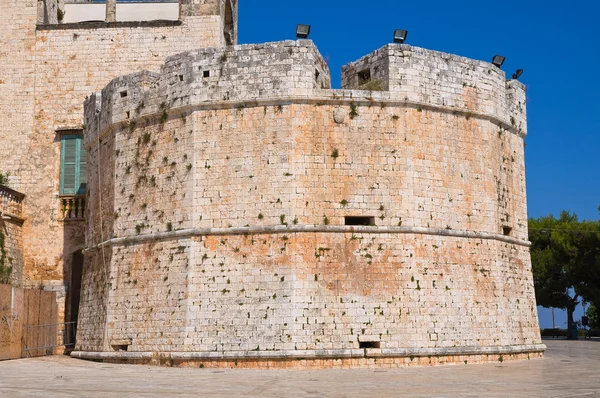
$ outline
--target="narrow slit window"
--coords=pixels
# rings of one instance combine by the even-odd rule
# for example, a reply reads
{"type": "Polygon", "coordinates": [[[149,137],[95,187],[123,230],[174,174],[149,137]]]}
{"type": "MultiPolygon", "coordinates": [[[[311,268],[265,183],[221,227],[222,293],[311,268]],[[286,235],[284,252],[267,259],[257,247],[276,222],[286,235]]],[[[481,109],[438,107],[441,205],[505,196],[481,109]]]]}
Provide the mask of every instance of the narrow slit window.
{"type": "Polygon", "coordinates": [[[345,225],[350,226],[374,226],[375,224],[375,217],[363,216],[349,216],[345,217],[345,225]]]}
{"type": "Polygon", "coordinates": [[[363,342],[359,342],[359,348],[363,349],[370,348],[380,348],[380,342],[374,341],[361,341],[363,342]]]}

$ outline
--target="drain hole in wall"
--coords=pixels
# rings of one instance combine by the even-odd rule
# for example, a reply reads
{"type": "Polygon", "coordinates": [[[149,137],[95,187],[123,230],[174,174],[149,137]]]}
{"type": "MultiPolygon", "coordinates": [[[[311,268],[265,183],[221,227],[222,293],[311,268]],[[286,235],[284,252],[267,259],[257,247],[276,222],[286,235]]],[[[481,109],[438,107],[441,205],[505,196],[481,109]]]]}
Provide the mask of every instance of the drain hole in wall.
{"type": "Polygon", "coordinates": [[[380,342],[372,341],[361,341],[363,342],[359,342],[359,346],[361,349],[374,348],[380,348],[380,342]]]}
{"type": "Polygon", "coordinates": [[[121,91],[120,93],[120,97],[122,98],[127,97],[128,93],[127,91],[121,91]]]}
{"type": "Polygon", "coordinates": [[[203,77],[206,78],[210,77],[210,71],[206,70],[204,71],[203,72],[203,77]]]}

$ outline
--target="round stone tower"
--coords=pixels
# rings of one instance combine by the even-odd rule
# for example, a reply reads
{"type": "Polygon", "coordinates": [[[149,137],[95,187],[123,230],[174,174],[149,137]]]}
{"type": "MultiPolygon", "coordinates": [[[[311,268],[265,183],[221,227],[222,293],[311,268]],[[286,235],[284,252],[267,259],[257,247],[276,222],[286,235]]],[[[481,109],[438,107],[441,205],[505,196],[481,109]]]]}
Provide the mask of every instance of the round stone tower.
{"type": "Polygon", "coordinates": [[[387,366],[494,361],[539,357],[543,352],[537,318],[528,244],[523,140],[526,130],[524,86],[517,81],[506,81],[504,72],[488,63],[403,45],[388,45],[343,69],[343,90],[331,90],[327,65],[310,40],[195,50],[169,58],[159,74],[145,72],[114,79],[102,92],[91,96],[85,104],[86,145],[89,155],[89,196],[86,262],[76,350],[73,355],[82,358],[205,366],[387,366]]]}

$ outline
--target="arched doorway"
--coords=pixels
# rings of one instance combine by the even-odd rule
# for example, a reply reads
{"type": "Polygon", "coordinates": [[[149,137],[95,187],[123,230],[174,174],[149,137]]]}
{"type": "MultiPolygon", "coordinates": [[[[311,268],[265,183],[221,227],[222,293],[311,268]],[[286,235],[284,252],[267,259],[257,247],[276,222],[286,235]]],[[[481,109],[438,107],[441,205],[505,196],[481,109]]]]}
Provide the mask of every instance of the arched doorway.
{"type": "Polygon", "coordinates": [[[224,32],[223,30],[225,45],[230,46],[235,44],[235,27],[232,0],[225,0],[224,19],[224,32]]]}

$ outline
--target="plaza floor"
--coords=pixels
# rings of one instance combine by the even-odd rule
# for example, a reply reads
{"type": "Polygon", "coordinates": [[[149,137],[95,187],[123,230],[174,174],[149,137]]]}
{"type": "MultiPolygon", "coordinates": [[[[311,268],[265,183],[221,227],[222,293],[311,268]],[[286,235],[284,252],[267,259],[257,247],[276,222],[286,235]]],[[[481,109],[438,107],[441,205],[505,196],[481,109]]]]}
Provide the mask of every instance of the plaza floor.
{"type": "Polygon", "coordinates": [[[211,397],[215,396],[234,397],[494,397],[600,397],[600,339],[586,341],[544,340],[548,348],[545,359],[491,364],[389,369],[315,370],[237,370],[187,369],[95,363],[58,356],[0,362],[0,397],[211,397]]]}

